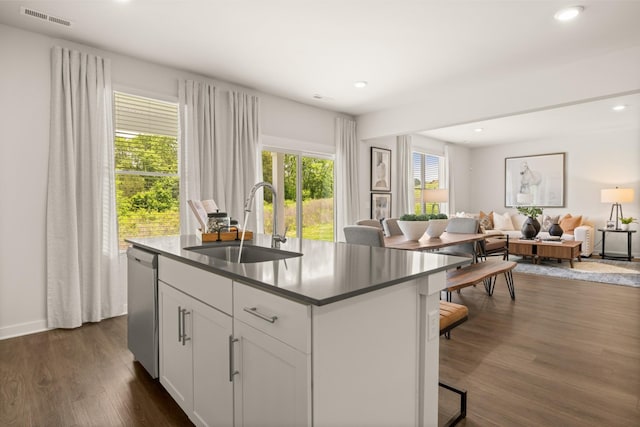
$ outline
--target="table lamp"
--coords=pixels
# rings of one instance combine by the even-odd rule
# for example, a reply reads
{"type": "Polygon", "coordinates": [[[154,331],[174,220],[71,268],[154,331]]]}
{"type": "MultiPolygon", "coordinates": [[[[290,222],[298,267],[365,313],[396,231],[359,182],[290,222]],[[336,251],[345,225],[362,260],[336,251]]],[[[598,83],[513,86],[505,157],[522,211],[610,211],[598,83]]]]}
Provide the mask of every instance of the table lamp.
{"type": "Polygon", "coordinates": [[[612,221],[614,208],[616,212],[615,222],[615,229],[619,231],[619,219],[623,217],[622,208],[621,203],[628,203],[633,201],[634,197],[634,190],[630,188],[620,188],[616,187],[615,189],[601,189],[601,203],[612,203],[611,211],[609,221],[612,221]]]}
{"type": "MultiPolygon", "coordinates": [[[[448,189],[444,189],[428,189],[424,190],[423,197],[424,202],[428,203],[432,203],[432,214],[434,213],[434,206],[433,204],[438,203],[443,203],[448,202],[448,189]]],[[[440,207],[439,212],[440,214],[440,207]]]]}

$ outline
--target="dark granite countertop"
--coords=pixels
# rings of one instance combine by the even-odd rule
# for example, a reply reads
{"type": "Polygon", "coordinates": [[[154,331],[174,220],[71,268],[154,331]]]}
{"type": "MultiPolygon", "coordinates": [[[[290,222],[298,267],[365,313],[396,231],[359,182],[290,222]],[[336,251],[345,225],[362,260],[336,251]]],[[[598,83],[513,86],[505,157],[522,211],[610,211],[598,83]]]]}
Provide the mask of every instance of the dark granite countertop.
{"type": "MultiPolygon", "coordinates": [[[[228,262],[184,249],[190,247],[203,245],[199,236],[194,235],[125,239],[133,245],[253,286],[305,304],[323,305],[459,266],[467,264],[471,261],[467,258],[419,252],[292,238],[280,246],[282,250],[302,253],[302,256],[283,260],[241,264],[228,262]]],[[[271,235],[254,235],[254,240],[244,243],[248,245],[270,247],[271,235]]],[[[221,245],[225,243],[210,242],[205,245],[221,245]]]]}

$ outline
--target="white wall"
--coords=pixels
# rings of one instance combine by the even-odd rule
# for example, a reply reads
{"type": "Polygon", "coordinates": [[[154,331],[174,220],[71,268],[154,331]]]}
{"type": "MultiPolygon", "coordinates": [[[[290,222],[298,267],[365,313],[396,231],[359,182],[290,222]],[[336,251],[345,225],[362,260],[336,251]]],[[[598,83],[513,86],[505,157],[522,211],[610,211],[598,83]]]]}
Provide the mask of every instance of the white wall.
{"type": "MultiPolygon", "coordinates": [[[[501,212],[516,210],[504,208],[504,157],[513,157],[560,152],[566,152],[565,177],[565,208],[544,208],[545,213],[553,214],[568,213],[585,216],[596,223],[596,227],[603,227],[609,217],[611,205],[600,203],[600,190],[604,188],[624,187],[635,189],[635,199],[633,203],[623,205],[624,216],[640,217],[640,135],[639,131],[621,130],[614,130],[606,132],[576,135],[555,140],[543,140],[517,144],[505,144],[471,150],[470,211],[475,212],[482,210],[486,212],[494,211],[501,212]]],[[[607,253],[611,252],[626,253],[626,237],[607,235],[607,253]]],[[[640,235],[633,233],[633,253],[635,257],[640,256],[640,235]]],[[[594,253],[599,254],[601,247],[601,234],[596,231],[596,249],[594,253]]]]}
{"type": "Polygon", "coordinates": [[[472,212],[470,201],[472,192],[471,184],[472,180],[471,174],[472,168],[472,153],[470,149],[463,146],[451,144],[449,147],[451,160],[451,168],[450,173],[452,182],[450,184],[454,202],[449,204],[449,211],[452,215],[456,212],[472,212]]]}
{"type": "Polygon", "coordinates": [[[263,134],[281,141],[305,142],[323,152],[334,152],[334,119],[340,114],[261,93],[228,83],[101,50],[0,25],[0,56],[3,60],[0,69],[0,124],[3,131],[3,140],[0,146],[0,279],[0,338],[46,329],[45,230],[46,191],[49,135],[50,48],[56,44],[98,54],[112,60],[112,78],[114,86],[123,90],[129,88],[137,93],[177,100],[179,79],[195,79],[208,80],[225,89],[233,88],[261,96],[262,126],[263,134]]]}
{"type": "Polygon", "coordinates": [[[45,328],[45,232],[46,186],[49,127],[49,46],[42,37],[29,33],[13,31],[0,25],[0,55],[3,59],[0,68],[0,127],[4,135],[0,146],[0,257],[0,338],[7,333],[18,334],[45,328]]]}

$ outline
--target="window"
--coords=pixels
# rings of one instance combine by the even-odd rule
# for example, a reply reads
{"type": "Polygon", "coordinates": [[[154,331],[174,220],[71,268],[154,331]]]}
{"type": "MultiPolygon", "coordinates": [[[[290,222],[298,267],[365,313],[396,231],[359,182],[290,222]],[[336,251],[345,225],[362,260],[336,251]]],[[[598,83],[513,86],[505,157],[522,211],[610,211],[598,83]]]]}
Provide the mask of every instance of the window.
{"type": "MultiPolygon", "coordinates": [[[[263,175],[263,180],[272,183],[279,193],[280,212],[284,212],[284,222],[288,235],[315,240],[334,241],[334,163],[332,159],[300,154],[290,154],[274,151],[263,151],[262,155],[263,175]]],[[[264,196],[264,227],[265,233],[271,233],[272,229],[273,202],[271,194],[267,191],[264,196]]]]}
{"type": "Polygon", "coordinates": [[[423,200],[424,190],[429,189],[435,189],[440,188],[443,177],[444,165],[444,158],[439,156],[416,152],[414,152],[412,157],[413,161],[414,192],[415,208],[415,214],[434,213],[440,213],[440,203],[425,203],[423,200]]]}
{"type": "Polygon", "coordinates": [[[179,197],[178,152],[178,108],[177,104],[132,95],[114,91],[115,141],[115,170],[119,241],[120,249],[126,249],[124,238],[179,234],[179,197]]]}

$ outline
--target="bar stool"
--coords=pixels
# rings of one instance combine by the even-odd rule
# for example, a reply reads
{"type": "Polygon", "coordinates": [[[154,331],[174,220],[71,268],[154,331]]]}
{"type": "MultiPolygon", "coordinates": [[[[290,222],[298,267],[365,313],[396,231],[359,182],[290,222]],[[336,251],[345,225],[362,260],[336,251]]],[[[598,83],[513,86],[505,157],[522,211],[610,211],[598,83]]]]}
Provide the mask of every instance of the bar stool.
{"type": "MultiPolygon", "coordinates": [[[[449,333],[452,329],[465,322],[468,318],[468,309],[466,306],[446,301],[440,301],[440,336],[449,333]]],[[[455,426],[458,422],[466,417],[467,401],[467,392],[468,391],[456,388],[441,381],[438,382],[439,386],[444,388],[457,394],[460,396],[460,409],[459,413],[453,416],[444,426],[455,426]]]]}

